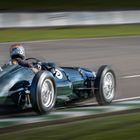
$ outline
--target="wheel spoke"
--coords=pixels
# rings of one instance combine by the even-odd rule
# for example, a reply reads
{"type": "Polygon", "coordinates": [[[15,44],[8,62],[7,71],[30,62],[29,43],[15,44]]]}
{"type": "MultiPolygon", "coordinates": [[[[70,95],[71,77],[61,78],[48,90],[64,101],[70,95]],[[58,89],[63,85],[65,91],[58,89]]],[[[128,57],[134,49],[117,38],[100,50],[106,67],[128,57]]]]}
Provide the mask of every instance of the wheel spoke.
{"type": "Polygon", "coordinates": [[[103,91],[104,97],[108,100],[112,100],[112,99],[114,96],[114,77],[112,73],[111,72],[107,72],[104,77],[103,82],[103,91]]]}
{"type": "Polygon", "coordinates": [[[52,81],[48,79],[46,79],[42,85],[41,96],[42,94],[41,99],[42,97],[42,102],[45,107],[48,107],[52,105],[54,98],[54,90],[52,81]]]}

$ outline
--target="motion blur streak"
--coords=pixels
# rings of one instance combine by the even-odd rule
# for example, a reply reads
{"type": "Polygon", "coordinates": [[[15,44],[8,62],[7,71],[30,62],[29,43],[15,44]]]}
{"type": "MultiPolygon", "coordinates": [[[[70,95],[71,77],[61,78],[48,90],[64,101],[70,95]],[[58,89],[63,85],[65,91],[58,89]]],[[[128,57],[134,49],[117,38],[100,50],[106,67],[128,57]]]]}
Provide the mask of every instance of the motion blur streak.
{"type": "Polygon", "coordinates": [[[138,10],[131,10],[129,11],[116,11],[96,12],[52,12],[44,13],[46,12],[40,13],[0,13],[0,28],[19,27],[56,27],[63,26],[78,26],[98,25],[102,25],[125,24],[140,23],[140,11],[138,10]]]}

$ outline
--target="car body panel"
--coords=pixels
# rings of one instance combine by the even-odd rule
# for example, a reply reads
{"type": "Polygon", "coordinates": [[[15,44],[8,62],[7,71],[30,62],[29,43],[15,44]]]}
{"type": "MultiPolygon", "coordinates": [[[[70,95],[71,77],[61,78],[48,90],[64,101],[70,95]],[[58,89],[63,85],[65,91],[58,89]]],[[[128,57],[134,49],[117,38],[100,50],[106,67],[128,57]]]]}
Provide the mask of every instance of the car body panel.
{"type": "MultiPolygon", "coordinates": [[[[87,69],[76,67],[78,68],[68,67],[56,67],[55,69],[56,73],[54,74],[53,75],[55,79],[56,83],[57,91],[57,102],[58,104],[80,99],[84,97],[83,95],[86,94],[86,98],[87,98],[87,94],[89,94],[88,90],[83,90],[87,88],[88,88],[87,83],[88,80],[93,81],[95,80],[95,76],[92,71],[91,71],[87,69]]],[[[35,75],[35,73],[30,69],[32,68],[23,67],[19,65],[9,65],[2,67],[3,71],[0,72],[0,104],[11,104],[15,103],[18,104],[19,100],[21,97],[21,92],[23,95],[26,89],[26,84],[30,86],[35,75]]]]}
{"type": "Polygon", "coordinates": [[[7,100],[7,97],[11,96],[12,93],[15,93],[13,91],[18,89],[15,89],[11,90],[14,85],[20,81],[27,81],[31,83],[32,80],[35,74],[33,73],[31,69],[24,67],[22,67],[18,65],[8,65],[3,68],[3,71],[0,72],[0,104],[1,104],[5,102],[7,103],[6,98],[7,100]]]}

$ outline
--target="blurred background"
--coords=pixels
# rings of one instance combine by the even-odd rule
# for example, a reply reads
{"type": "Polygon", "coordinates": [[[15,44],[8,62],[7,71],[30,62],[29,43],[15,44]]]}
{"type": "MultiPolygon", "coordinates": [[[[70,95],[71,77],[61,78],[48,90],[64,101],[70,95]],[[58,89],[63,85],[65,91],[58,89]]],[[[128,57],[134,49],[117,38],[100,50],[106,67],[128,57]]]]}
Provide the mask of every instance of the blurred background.
{"type": "MultiPolygon", "coordinates": [[[[37,57],[47,61],[55,62],[59,65],[64,66],[78,66],[87,67],[91,69],[97,70],[100,65],[107,64],[112,65],[115,70],[117,76],[118,86],[117,94],[115,100],[119,101],[123,100],[139,98],[140,94],[139,92],[140,74],[140,30],[140,0],[69,0],[25,0],[21,1],[17,0],[0,0],[0,63],[1,65],[7,62],[9,58],[9,46],[18,42],[22,43],[25,47],[27,52],[27,56],[37,57]]],[[[65,125],[61,124],[52,126],[37,127],[29,130],[20,129],[20,133],[17,128],[12,132],[0,133],[0,139],[11,139],[15,140],[26,139],[78,139],[82,140],[87,139],[117,139],[121,140],[128,139],[126,140],[133,139],[137,140],[140,138],[139,134],[140,128],[140,113],[129,114],[129,111],[124,115],[119,114],[115,116],[104,117],[104,116],[94,119],[80,120],[77,122],[66,123],[65,125]]],[[[93,103],[96,103],[94,99],[93,103]]],[[[90,104],[91,102],[85,102],[90,104]]]]}
{"type": "Polygon", "coordinates": [[[36,12],[57,11],[92,11],[117,10],[139,10],[140,4],[140,2],[137,0],[122,0],[124,1],[119,0],[115,1],[109,0],[85,0],[87,1],[83,0],[58,0],[39,0],[41,1],[35,0],[29,0],[31,1],[26,0],[22,1],[14,0],[10,1],[10,0],[3,1],[5,0],[1,0],[1,4],[0,7],[1,11],[10,12],[34,12],[32,11],[36,12]]]}

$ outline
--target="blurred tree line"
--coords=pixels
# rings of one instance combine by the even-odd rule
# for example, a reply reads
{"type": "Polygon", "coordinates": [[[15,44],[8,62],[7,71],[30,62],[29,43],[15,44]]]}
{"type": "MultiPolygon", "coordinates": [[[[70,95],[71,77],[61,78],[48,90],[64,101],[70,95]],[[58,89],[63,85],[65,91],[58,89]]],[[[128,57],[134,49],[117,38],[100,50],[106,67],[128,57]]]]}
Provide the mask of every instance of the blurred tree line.
{"type": "Polygon", "coordinates": [[[3,12],[14,12],[19,11],[23,12],[30,11],[36,12],[55,11],[95,11],[114,10],[139,10],[140,8],[140,1],[138,0],[0,0],[0,11],[3,12]]]}

